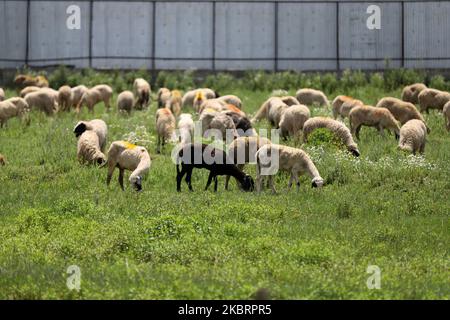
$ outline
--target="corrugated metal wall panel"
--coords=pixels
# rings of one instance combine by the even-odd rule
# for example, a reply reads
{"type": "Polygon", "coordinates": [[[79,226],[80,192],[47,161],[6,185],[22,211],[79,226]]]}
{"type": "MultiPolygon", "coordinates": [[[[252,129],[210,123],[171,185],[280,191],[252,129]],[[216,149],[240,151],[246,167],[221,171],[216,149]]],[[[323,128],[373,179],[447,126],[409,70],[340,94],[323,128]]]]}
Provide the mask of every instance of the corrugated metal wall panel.
{"type": "Polygon", "coordinates": [[[26,28],[23,27],[24,22],[26,22],[27,16],[26,9],[27,5],[26,1],[12,2],[0,1],[0,59],[17,60],[19,61],[0,61],[0,66],[6,68],[15,68],[24,64],[26,52],[26,28]]]}
{"type": "Polygon", "coordinates": [[[88,67],[88,59],[74,60],[64,60],[64,58],[81,57],[88,57],[89,53],[89,2],[65,1],[58,2],[46,1],[31,1],[30,9],[32,13],[30,16],[30,32],[29,57],[31,65],[45,65],[64,64],[73,65],[77,67],[88,67]],[[66,22],[69,15],[65,12],[72,3],[78,5],[81,10],[81,28],[73,30],[67,29],[66,22]],[[32,61],[43,59],[53,59],[57,60],[43,61],[32,61]]]}

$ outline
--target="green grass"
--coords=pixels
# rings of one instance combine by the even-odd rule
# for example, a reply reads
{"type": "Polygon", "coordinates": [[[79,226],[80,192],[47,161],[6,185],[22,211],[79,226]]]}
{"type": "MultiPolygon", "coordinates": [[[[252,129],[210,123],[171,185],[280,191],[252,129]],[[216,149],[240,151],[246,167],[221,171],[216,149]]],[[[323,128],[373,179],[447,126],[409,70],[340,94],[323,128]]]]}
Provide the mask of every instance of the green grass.
{"type": "MultiPolygon", "coordinates": [[[[118,186],[116,172],[110,187],[106,187],[106,169],[79,165],[76,159],[76,140],[71,131],[78,119],[74,114],[59,114],[52,118],[33,112],[31,126],[26,126],[17,119],[11,119],[7,128],[0,130],[0,152],[6,156],[8,164],[0,170],[0,299],[248,299],[260,288],[267,288],[274,299],[373,299],[449,299],[450,199],[450,136],[445,130],[443,116],[435,111],[426,116],[431,132],[424,157],[414,157],[398,151],[393,135],[379,136],[375,129],[363,128],[359,145],[362,156],[357,160],[330,143],[311,143],[303,147],[312,157],[327,184],[320,190],[310,188],[310,177],[302,176],[300,192],[285,192],[289,176],[282,174],[275,177],[278,195],[239,192],[233,182],[231,191],[224,191],[223,178],[219,179],[219,192],[203,191],[208,172],[195,170],[193,176],[194,193],[189,193],[183,181],[182,193],[176,193],[176,170],[170,159],[170,147],[160,156],[155,151],[154,113],[156,106],[154,102],[148,112],[135,112],[129,117],[120,117],[115,110],[106,114],[102,105],[95,108],[95,117],[104,119],[109,125],[109,142],[120,139],[130,139],[147,147],[152,156],[152,168],[143,183],[144,192],[137,194],[127,184],[125,193],[118,186]],[[67,269],[71,264],[81,267],[81,291],[71,291],[66,287],[67,269]],[[366,285],[368,265],[377,265],[381,270],[381,290],[369,290],[366,285]]],[[[364,86],[341,92],[328,92],[330,99],[340,93],[349,94],[372,104],[385,95],[399,96],[400,91],[387,92],[383,89],[364,86]]],[[[271,91],[232,90],[224,93],[233,93],[243,98],[245,111],[252,115],[271,91]]],[[[330,111],[314,109],[313,115],[331,115],[330,111]]],[[[255,177],[255,167],[247,166],[248,172],[255,177]]],[[[297,141],[289,140],[288,145],[301,146],[297,141]]],[[[84,110],[81,118],[92,118],[84,110]]],[[[269,127],[264,120],[258,127],[269,127]]]]}

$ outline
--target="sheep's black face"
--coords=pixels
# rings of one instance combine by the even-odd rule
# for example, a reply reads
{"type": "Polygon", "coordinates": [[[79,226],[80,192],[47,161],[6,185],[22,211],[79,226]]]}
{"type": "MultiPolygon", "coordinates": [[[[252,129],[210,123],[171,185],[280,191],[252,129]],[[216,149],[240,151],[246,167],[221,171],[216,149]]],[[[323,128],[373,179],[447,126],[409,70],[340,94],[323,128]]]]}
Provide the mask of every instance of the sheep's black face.
{"type": "Polygon", "coordinates": [[[86,131],[86,125],[83,123],[81,123],[75,127],[74,130],[75,135],[77,138],[83,133],[86,131]]]}
{"type": "Polygon", "coordinates": [[[360,154],[358,150],[350,150],[353,155],[353,156],[358,157],[360,156],[360,154]]]}
{"type": "Polygon", "coordinates": [[[242,187],[244,191],[253,191],[254,189],[254,182],[253,178],[249,175],[246,175],[243,182],[242,187]]]}
{"type": "Polygon", "coordinates": [[[133,185],[134,185],[135,190],[139,192],[142,191],[142,179],[141,177],[137,177],[137,178],[133,185]]]}
{"type": "Polygon", "coordinates": [[[399,137],[399,133],[395,132],[395,138],[398,142],[400,135],[399,137]]]}

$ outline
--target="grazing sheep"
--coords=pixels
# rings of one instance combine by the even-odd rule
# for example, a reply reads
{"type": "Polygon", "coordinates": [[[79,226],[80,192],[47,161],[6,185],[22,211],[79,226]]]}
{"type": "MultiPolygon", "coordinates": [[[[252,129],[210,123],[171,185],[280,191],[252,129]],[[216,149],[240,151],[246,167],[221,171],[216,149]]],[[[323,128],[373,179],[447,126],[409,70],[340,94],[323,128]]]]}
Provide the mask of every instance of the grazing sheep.
{"type": "MultiPolygon", "coordinates": [[[[416,108],[414,104],[395,98],[391,97],[387,97],[382,99],[377,103],[376,107],[388,109],[392,114],[402,125],[409,121],[409,120],[416,119],[423,121],[425,124],[425,121],[423,117],[420,113],[416,108]]],[[[427,131],[430,132],[430,130],[427,126],[427,131]]]]}
{"type": "Polygon", "coordinates": [[[257,134],[255,130],[252,125],[251,121],[244,115],[242,113],[238,113],[233,111],[225,111],[226,115],[230,116],[234,123],[237,131],[238,136],[256,136],[257,134]]]}
{"type": "Polygon", "coordinates": [[[92,88],[88,89],[83,95],[81,99],[76,108],[78,114],[82,106],[85,105],[87,106],[89,111],[92,112],[94,111],[94,107],[98,102],[103,102],[108,111],[110,107],[110,100],[113,91],[111,87],[107,85],[97,85],[92,88]]]}
{"type": "Polygon", "coordinates": [[[159,108],[167,107],[166,106],[171,97],[171,91],[167,88],[160,88],[157,93],[157,97],[158,107],[159,108]]]}
{"type": "Polygon", "coordinates": [[[290,179],[288,185],[288,189],[290,189],[294,180],[296,181],[298,191],[300,186],[299,175],[306,173],[312,177],[312,187],[322,187],[324,182],[314,164],[307,153],[300,149],[290,147],[282,145],[272,144],[266,144],[259,149],[256,153],[256,175],[256,188],[259,193],[262,189],[264,176],[268,176],[270,185],[273,193],[276,193],[273,181],[273,174],[264,174],[263,170],[267,168],[267,171],[273,171],[270,169],[273,164],[273,160],[277,161],[277,169],[283,171],[290,172],[290,179]]]}
{"type": "Polygon", "coordinates": [[[71,88],[72,94],[72,103],[71,108],[76,109],[81,100],[83,95],[88,91],[88,88],[86,86],[82,85],[78,85],[78,86],[71,88]]]}
{"type": "Polygon", "coordinates": [[[241,110],[235,106],[231,104],[227,104],[223,107],[223,111],[227,112],[231,112],[239,114],[242,116],[245,116],[245,113],[241,110]]]}
{"type": "Polygon", "coordinates": [[[320,106],[324,106],[329,107],[329,103],[328,99],[324,93],[322,91],[313,89],[305,88],[306,89],[301,89],[296,92],[296,99],[298,100],[299,104],[302,104],[307,106],[311,106],[315,104],[319,105],[320,106]]]}
{"type": "Polygon", "coordinates": [[[176,120],[169,108],[161,108],[157,109],[156,116],[156,129],[158,138],[157,145],[157,153],[160,153],[160,145],[164,148],[166,141],[176,142],[175,127],[176,129],[176,120]]]}
{"type": "Polygon", "coordinates": [[[407,122],[401,127],[400,132],[400,137],[398,147],[401,150],[412,152],[414,155],[417,152],[423,153],[425,148],[426,141],[427,129],[423,121],[415,119],[412,119],[407,122]]]}
{"type": "Polygon", "coordinates": [[[100,148],[99,138],[97,134],[92,130],[85,130],[82,134],[78,136],[77,153],[77,157],[80,163],[96,164],[101,165],[106,162],[106,157],[102,152],[100,148]]]}
{"type": "Polygon", "coordinates": [[[271,97],[263,103],[256,114],[252,119],[251,122],[254,123],[261,120],[262,118],[266,118],[270,122],[272,126],[278,126],[283,111],[289,106],[283,102],[281,98],[277,97],[271,97]]]}
{"type": "Polygon", "coordinates": [[[416,83],[405,87],[404,88],[402,92],[401,99],[406,102],[409,102],[413,104],[417,104],[419,103],[418,96],[422,90],[426,89],[428,87],[427,86],[421,83],[416,83]]]}
{"type": "Polygon", "coordinates": [[[106,144],[108,132],[108,129],[106,124],[103,120],[99,119],[93,119],[95,120],[85,121],[79,121],[75,126],[73,132],[74,132],[76,137],[78,137],[86,131],[89,130],[93,131],[97,134],[99,141],[99,145],[101,150],[104,151],[106,144]]]}
{"type": "Polygon", "coordinates": [[[422,90],[418,96],[419,103],[420,107],[420,112],[425,112],[429,113],[429,109],[435,109],[442,110],[444,105],[450,100],[450,93],[434,89],[427,88],[422,90]]]}
{"type": "Polygon", "coordinates": [[[307,106],[303,105],[293,105],[285,110],[281,117],[279,124],[280,129],[281,133],[281,137],[285,138],[289,136],[294,136],[303,129],[304,124],[310,117],[310,111],[307,106]]]}
{"type": "Polygon", "coordinates": [[[357,144],[354,141],[350,131],[342,122],[330,118],[322,117],[314,117],[309,119],[304,123],[303,128],[303,138],[305,143],[306,143],[310,134],[316,129],[325,128],[331,131],[337,138],[341,140],[343,144],[348,148],[346,149],[354,155],[354,156],[359,157],[360,155],[357,144]]]}
{"type": "MultiPolygon", "coordinates": [[[[269,139],[263,137],[254,136],[250,137],[238,137],[229,145],[228,150],[228,155],[233,159],[233,163],[238,167],[242,171],[246,163],[256,163],[256,153],[261,146],[272,143],[269,139]]],[[[225,189],[228,190],[228,188],[230,177],[228,174],[225,181],[225,189]]]]}
{"type": "Polygon", "coordinates": [[[145,79],[141,78],[136,78],[133,85],[134,93],[135,97],[136,95],[137,101],[135,107],[136,109],[141,110],[142,110],[147,108],[150,101],[151,87],[150,85],[145,79]]]}
{"type": "Polygon", "coordinates": [[[207,100],[207,99],[203,92],[202,91],[198,91],[194,99],[193,104],[194,110],[198,113],[200,113],[200,106],[203,105],[201,104],[207,100]]]}
{"type": "Polygon", "coordinates": [[[26,87],[20,91],[20,97],[24,98],[28,93],[39,91],[41,88],[42,90],[42,88],[34,86],[28,86],[26,87]]]}
{"type": "Polygon", "coordinates": [[[5,100],[5,93],[3,89],[1,87],[0,89],[0,102],[5,100]]]}
{"type": "Polygon", "coordinates": [[[0,155],[0,164],[1,166],[5,166],[6,165],[6,161],[4,156],[1,154],[0,155]]]}
{"type": "Polygon", "coordinates": [[[446,120],[446,128],[450,133],[450,101],[446,103],[443,109],[443,113],[444,117],[446,120]]]}
{"type": "Polygon", "coordinates": [[[210,108],[205,108],[200,115],[199,120],[201,122],[201,126],[202,136],[208,128],[213,118],[219,113],[217,110],[210,108]]]}
{"type": "Polygon", "coordinates": [[[193,191],[191,183],[191,179],[193,168],[202,168],[210,171],[207,184],[206,183],[205,191],[207,190],[213,179],[214,181],[214,191],[217,192],[217,175],[226,175],[233,176],[238,182],[241,189],[245,191],[252,191],[254,187],[254,182],[252,178],[237,167],[224,151],[205,144],[194,144],[190,143],[182,147],[178,153],[176,169],[177,169],[177,191],[181,192],[181,182],[185,174],[186,176],[186,182],[190,191],[193,191]]]}
{"type": "Polygon", "coordinates": [[[395,138],[398,139],[399,135],[400,127],[398,122],[389,110],[384,108],[377,108],[372,106],[368,106],[357,106],[353,108],[349,115],[351,132],[356,135],[357,139],[359,139],[359,134],[360,130],[363,125],[371,127],[376,127],[381,135],[384,136],[384,129],[392,130],[395,134],[395,138]]]}
{"type": "Polygon", "coordinates": [[[355,99],[351,97],[340,95],[335,98],[332,103],[332,110],[334,119],[337,119],[339,115],[343,119],[348,116],[348,115],[352,108],[358,105],[363,105],[363,102],[361,100],[355,99]]]}
{"type": "Polygon", "coordinates": [[[281,103],[272,103],[269,110],[267,118],[271,125],[278,129],[281,118],[285,111],[289,109],[289,106],[285,104],[285,103],[281,101],[281,103]]]}
{"type": "Polygon", "coordinates": [[[300,105],[301,104],[295,97],[291,96],[283,96],[279,98],[287,105],[290,106],[296,105],[300,105]]]}
{"type": "Polygon", "coordinates": [[[124,190],[123,177],[124,179],[124,171],[127,170],[132,171],[129,180],[132,186],[138,191],[142,191],[142,179],[149,171],[151,164],[151,158],[146,148],[129,143],[125,141],[114,141],[111,145],[108,151],[108,157],[107,164],[108,168],[107,181],[107,185],[109,186],[113,173],[116,167],[119,169],[119,177],[118,179],[121,189],[124,190]]]}
{"type": "Polygon", "coordinates": [[[134,103],[135,98],[133,92],[132,92],[128,90],[122,92],[118,95],[117,102],[117,107],[119,112],[124,112],[128,114],[130,114],[132,110],[134,103]]]}
{"type": "Polygon", "coordinates": [[[225,109],[226,109],[226,104],[218,99],[210,99],[203,101],[197,111],[200,115],[205,109],[213,109],[217,111],[221,111],[225,109]]]}
{"type": "Polygon", "coordinates": [[[181,110],[181,102],[182,96],[180,91],[176,90],[172,90],[171,93],[170,98],[166,105],[166,108],[169,108],[175,116],[178,116],[180,114],[181,110]]]}
{"type": "MultiPolygon", "coordinates": [[[[236,130],[235,123],[234,123],[232,118],[226,114],[224,113],[218,113],[211,121],[208,128],[209,130],[213,130],[217,133],[221,132],[220,133],[221,137],[222,140],[227,141],[231,141],[238,137],[238,134],[236,130]]],[[[218,138],[220,137],[215,137],[218,138]]]]}
{"type": "Polygon", "coordinates": [[[29,107],[25,100],[23,98],[15,97],[0,102],[0,127],[4,126],[10,118],[18,116],[18,117],[22,118],[24,114],[28,111],[29,107]]]}
{"type": "Polygon", "coordinates": [[[59,107],[61,111],[69,111],[72,106],[72,98],[73,94],[71,89],[69,85],[64,85],[59,88],[58,93],[58,101],[59,107]]]}
{"type": "Polygon", "coordinates": [[[47,88],[41,90],[29,93],[24,98],[30,109],[35,108],[41,111],[48,115],[52,115],[58,111],[58,98],[59,92],[55,90],[47,88]]]}
{"type": "Polygon", "coordinates": [[[185,93],[182,99],[182,107],[194,107],[194,100],[197,95],[198,92],[201,92],[205,99],[213,99],[217,97],[215,92],[212,90],[208,88],[201,88],[197,89],[191,90],[185,93]]]}
{"type": "Polygon", "coordinates": [[[191,142],[194,131],[194,126],[195,128],[194,122],[192,118],[192,115],[187,113],[181,113],[179,117],[178,125],[179,133],[179,142],[183,145],[187,144],[191,142]]]}
{"type": "Polygon", "coordinates": [[[28,75],[24,75],[20,74],[15,77],[14,82],[15,84],[21,88],[23,88],[29,86],[34,86],[42,88],[46,87],[50,87],[49,86],[48,80],[43,76],[39,76],[35,77],[28,75]]]}
{"type": "Polygon", "coordinates": [[[227,104],[230,104],[234,106],[239,109],[242,109],[242,102],[240,98],[235,95],[226,95],[218,98],[216,99],[223,102],[227,104]]]}

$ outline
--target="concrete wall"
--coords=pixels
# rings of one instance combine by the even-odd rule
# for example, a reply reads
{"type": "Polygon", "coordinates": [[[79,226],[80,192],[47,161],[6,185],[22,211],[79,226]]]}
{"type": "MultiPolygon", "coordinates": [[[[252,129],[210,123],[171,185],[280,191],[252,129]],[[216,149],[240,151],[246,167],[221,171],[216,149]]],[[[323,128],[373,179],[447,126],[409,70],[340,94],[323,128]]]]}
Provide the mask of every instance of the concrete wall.
{"type": "Polygon", "coordinates": [[[153,1],[81,0],[77,1],[25,0],[0,0],[0,68],[13,68],[23,66],[27,61],[30,66],[41,66],[65,64],[81,67],[105,68],[110,69],[118,68],[236,70],[256,69],[277,70],[332,70],[349,68],[358,69],[383,69],[388,59],[390,67],[439,68],[450,68],[450,1],[391,1],[373,2],[352,0],[343,2],[320,0],[315,2],[299,0],[281,1],[179,1],[153,1]],[[370,30],[366,27],[367,7],[373,3],[381,7],[381,30],[370,30]],[[81,30],[70,30],[66,27],[67,7],[73,3],[81,8],[81,30]]]}

